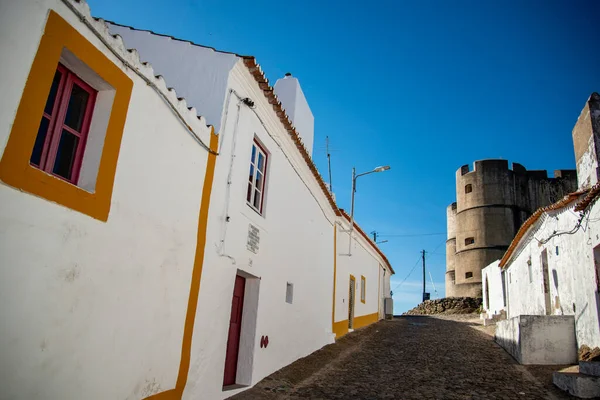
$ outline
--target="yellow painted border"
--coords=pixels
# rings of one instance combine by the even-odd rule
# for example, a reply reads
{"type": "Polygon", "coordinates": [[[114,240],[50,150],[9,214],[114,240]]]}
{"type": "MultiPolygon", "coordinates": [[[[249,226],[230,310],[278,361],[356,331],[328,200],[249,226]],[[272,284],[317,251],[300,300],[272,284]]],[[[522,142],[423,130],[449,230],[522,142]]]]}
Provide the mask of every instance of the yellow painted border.
{"type": "Polygon", "coordinates": [[[7,144],[0,162],[0,180],[13,187],[49,200],[102,221],[107,221],[110,208],[114,180],[123,132],[133,85],[132,80],[108,58],[54,11],[50,10],[49,17],[28,77],[7,144]],[[93,70],[115,89],[115,96],[106,133],[96,184],[95,193],[91,193],[31,166],[29,161],[47,98],[63,48],[66,48],[93,70]]]}
{"type": "Polygon", "coordinates": [[[366,304],[366,286],[367,288],[366,281],[366,277],[362,275],[361,276],[361,297],[360,299],[361,303],[366,304]],[[363,281],[365,282],[364,285],[364,294],[363,291],[363,287],[362,283],[363,281]]]}
{"type": "Polygon", "coordinates": [[[337,335],[335,328],[335,319],[336,297],[336,291],[337,269],[337,226],[334,222],[333,229],[334,227],[333,238],[334,242],[333,247],[334,254],[333,263],[333,291],[332,312],[332,331],[337,335]]]}
{"type": "Polygon", "coordinates": [[[362,316],[356,317],[354,319],[354,329],[356,329],[367,326],[378,321],[378,313],[375,313],[366,315],[362,316]]]}
{"type": "MultiPolygon", "coordinates": [[[[354,275],[350,274],[349,277],[349,285],[351,281],[352,282],[355,282],[353,283],[354,287],[354,293],[353,300],[354,304],[352,304],[353,310],[355,313],[356,309],[356,279],[354,275]]],[[[356,317],[353,314],[353,321],[352,319],[353,325],[352,323],[353,328],[351,329],[355,329],[355,325],[354,325],[356,317]]],[[[348,300],[350,301],[350,285],[348,286],[349,292],[348,300]]]]}
{"type": "Polygon", "coordinates": [[[377,299],[378,307],[378,313],[380,317],[381,315],[382,304],[381,291],[381,282],[383,277],[381,273],[382,266],[379,263],[378,265],[378,295],[377,299]]]}
{"type": "Polygon", "coordinates": [[[218,135],[214,135],[214,131],[211,127],[210,149],[215,153],[209,153],[207,163],[200,207],[198,225],[196,250],[195,255],[190,287],[190,291],[183,335],[180,365],[175,388],[148,397],[144,400],[178,400],[182,397],[187,381],[191,357],[192,339],[194,327],[202,273],[206,240],[206,233],[211,194],[213,183],[216,160],[216,153],[218,149],[218,135]]]}
{"type": "MultiPolygon", "coordinates": [[[[354,329],[358,329],[379,321],[379,315],[380,314],[376,313],[366,315],[357,317],[354,318],[354,329]]],[[[344,321],[335,322],[333,326],[333,330],[336,335],[336,339],[340,338],[348,333],[348,320],[342,320],[344,321]]]]}
{"type": "Polygon", "coordinates": [[[335,322],[333,325],[333,331],[335,334],[337,339],[343,336],[348,333],[348,320],[342,320],[344,321],[335,322]]]}

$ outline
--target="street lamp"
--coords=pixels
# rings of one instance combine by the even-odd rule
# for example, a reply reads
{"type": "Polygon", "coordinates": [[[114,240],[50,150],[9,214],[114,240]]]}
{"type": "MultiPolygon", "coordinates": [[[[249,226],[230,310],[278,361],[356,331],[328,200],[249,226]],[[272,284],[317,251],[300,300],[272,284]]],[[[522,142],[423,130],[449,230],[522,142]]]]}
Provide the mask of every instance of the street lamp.
{"type": "Polygon", "coordinates": [[[351,214],[349,244],[349,249],[348,256],[351,256],[351,248],[352,236],[354,225],[354,201],[356,189],[356,181],[358,177],[374,173],[386,171],[390,169],[389,165],[384,166],[380,166],[370,171],[363,173],[357,174],[355,169],[353,166],[352,173],[352,185],[351,208],[351,214]]]}

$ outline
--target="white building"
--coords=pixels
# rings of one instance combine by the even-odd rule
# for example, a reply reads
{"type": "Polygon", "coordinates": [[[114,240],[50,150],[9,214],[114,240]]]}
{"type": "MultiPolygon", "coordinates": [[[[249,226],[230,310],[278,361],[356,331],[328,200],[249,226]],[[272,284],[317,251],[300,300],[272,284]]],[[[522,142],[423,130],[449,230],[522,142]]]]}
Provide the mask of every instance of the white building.
{"type": "MultiPolygon", "coordinates": [[[[484,292],[488,313],[496,313],[501,304],[506,311],[508,320],[523,316],[572,316],[574,328],[564,325],[565,335],[574,335],[577,347],[587,345],[591,347],[600,346],[600,266],[600,206],[597,202],[600,192],[598,181],[600,161],[597,149],[600,142],[600,96],[594,92],[587,102],[573,130],[573,139],[577,164],[579,190],[556,203],[536,211],[522,226],[498,265],[492,264],[485,269],[484,292]]],[[[566,349],[547,345],[560,337],[555,326],[552,333],[544,322],[535,335],[546,338],[546,344],[541,344],[538,352],[547,353],[545,357],[549,362],[566,349]]],[[[514,330],[516,325],[509,329],[510,321],[505,321],[501,327],[500,342],[518,342],[514,330]]],[[[526,346],[530,338],[520,337],[520,347],[526,346]]],[[[572,348],[568,353],[576,355],[572,348]]],[[[554,322],[558,319],[547,319],[554,322]]]]}
{"type": "Polygon", "coordinates": [[[502,271],[499,265],[499,259],[482,269],[482,284],[483,306],[485,313],[484,317],[487,319],[491,319],[495,316],[500,316],[505,309],[505,297],[503,294],[503,288],[502,271]]]}
{"type": "Polygon", "coordinates": [[[12,56],[0,63],[4,93],[0,109],[0,307],[4,323],[0,329],[0,381],[7,399],[145,399],[215,399],[229,397],[282,367],[322,347],[348,331],[383,318],[382,300],[389,296],[389,276],[394,272],[383,254],[358,226],[350,231],[348,217],[337,206],[310,158],[313,135],[313,116],[296,79],[288,77],[276,84],[278,93],[293,100],[282,107],[254,58],[225,53],[168,37],[122,27],[91,18],[87,4],[73,0],[39,0],[4,4],[0,16],[0,48],[12,56]],[[345,251],[352,230],[352,256],[345,251]],[[351,281],[354,288],[354,302],[349,302],[351,281]]]}

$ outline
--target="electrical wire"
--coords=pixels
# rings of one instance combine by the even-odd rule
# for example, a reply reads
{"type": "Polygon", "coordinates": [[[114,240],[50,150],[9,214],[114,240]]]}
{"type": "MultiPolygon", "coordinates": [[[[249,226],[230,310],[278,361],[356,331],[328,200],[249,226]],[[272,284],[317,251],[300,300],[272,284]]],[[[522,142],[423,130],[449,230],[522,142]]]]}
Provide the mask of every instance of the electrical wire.
{"type": "Polygon", "coordinates": [[[427,236],[442,235],[446,235],[446,232],[442,232],[440,233],[434,233],[414,234],[380,234],[377,236],[388,237],[408,237],[427,236]]]}
{"type": "Polygon", "coordinates": [[[419,256],[415,264],[408,274],[404,279],[404,280],[397,285],[396,286],[392,291],[393,292],[401,286],[410,276],[417,266],[421,260],[421,256],[419,256]]]}

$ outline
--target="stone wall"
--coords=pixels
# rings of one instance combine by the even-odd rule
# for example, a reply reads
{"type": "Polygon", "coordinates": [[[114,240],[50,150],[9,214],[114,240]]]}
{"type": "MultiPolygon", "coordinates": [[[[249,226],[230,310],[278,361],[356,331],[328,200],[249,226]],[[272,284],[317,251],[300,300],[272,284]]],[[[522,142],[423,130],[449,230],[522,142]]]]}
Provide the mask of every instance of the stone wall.
{"type": "Polygon", "coordinates": [[[447,297],[447,298],[432,300],[428,300],[420,304],[416,307],[404,313],[403,315],[423,315],[446,314],[468,314],[477,312],[482,303],[482,298],[464,297],[447,297]]]}

